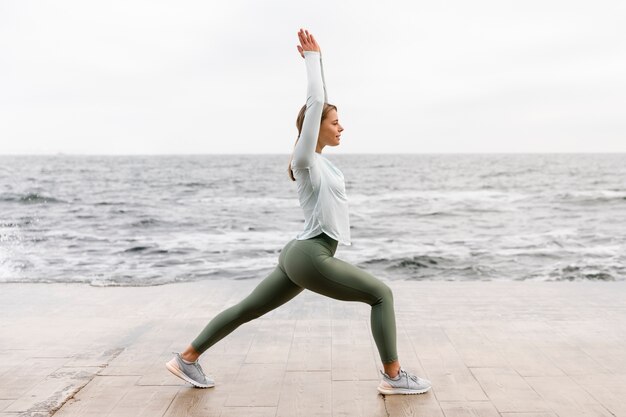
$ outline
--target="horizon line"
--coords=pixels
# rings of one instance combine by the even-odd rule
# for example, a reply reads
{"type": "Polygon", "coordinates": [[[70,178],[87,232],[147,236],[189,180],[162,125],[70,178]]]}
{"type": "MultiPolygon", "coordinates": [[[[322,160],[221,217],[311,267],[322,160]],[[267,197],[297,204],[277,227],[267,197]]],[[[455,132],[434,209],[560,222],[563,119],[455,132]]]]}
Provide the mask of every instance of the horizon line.
{"type": "MultiPolygon", "coordinates": [[[[495,155],[534,155],[543,154],[547,155],[552,154],[626,154],[626,151],[531,151],[517,152],[507,151],[463,152],[353,152],[329,153],[334,156],[349,155],[482,155],[486,154],[495,155]]],[[[21,156],[212,156],[214,155],[219,156],[230,155],[234,156],[255,155],[263,156],[278,155],[289,155],[292,153],[278,153],[274,152],[262,153],[245,153],[225,152],[203,153],[104,153],[83,153],[61,152],[55,152],[53,153],[0,153],[0,157],[21,156]]]]}

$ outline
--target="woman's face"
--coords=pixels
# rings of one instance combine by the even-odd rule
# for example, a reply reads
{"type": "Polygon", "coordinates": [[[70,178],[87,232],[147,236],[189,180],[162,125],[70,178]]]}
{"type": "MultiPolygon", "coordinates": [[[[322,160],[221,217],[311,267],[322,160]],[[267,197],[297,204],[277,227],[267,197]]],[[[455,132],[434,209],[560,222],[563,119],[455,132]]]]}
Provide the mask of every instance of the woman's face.
{"type": "Polygon", "coordinates": [[[321,123],[318,141],[319,146],[335,146],[339,145],[341,132],[345,129],[339,124],[338,118],[337,111],[332,108],[321,123]]]}

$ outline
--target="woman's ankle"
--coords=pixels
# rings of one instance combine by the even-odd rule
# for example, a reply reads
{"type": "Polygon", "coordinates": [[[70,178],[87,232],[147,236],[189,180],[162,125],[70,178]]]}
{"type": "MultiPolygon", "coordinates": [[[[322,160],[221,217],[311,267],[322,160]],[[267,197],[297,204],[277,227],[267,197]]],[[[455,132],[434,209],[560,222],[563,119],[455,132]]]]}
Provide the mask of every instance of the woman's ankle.
{"type": "Polygon", "coordinates": [[[200,355],[192,346],[188,346],[186,350],[181,353],[180,355],[182,359],[188,362],[196,362],[200,355]]]}
{"type": "Polygon", "coordinates": [[[399,361],[398,362],[397,360],[389,363],[383,363],[384,371],[390,378],[395,378],[399,373],[401,367],[399,361]]]}

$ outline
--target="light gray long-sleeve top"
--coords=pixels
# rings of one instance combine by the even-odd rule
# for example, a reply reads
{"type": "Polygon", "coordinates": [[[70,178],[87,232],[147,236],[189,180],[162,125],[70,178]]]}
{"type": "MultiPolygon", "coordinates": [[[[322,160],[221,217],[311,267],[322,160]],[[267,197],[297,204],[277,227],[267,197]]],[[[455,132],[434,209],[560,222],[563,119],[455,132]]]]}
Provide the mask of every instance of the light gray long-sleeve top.
{"type": "Polygon", "coordinates": [[[316,152],[316,148],[323,108],[327,98],[321,53],[314,51],[304,51],[307,74],[307,94],[305,115],[300,136],[295,147],[291,167],[296,181],[299,199],[305,218],[304,230],[295,239],[304,240],[318,235],[323,232],[344,245],[351,245],[348,203],[343,173],[321,154],[316,152]]]}

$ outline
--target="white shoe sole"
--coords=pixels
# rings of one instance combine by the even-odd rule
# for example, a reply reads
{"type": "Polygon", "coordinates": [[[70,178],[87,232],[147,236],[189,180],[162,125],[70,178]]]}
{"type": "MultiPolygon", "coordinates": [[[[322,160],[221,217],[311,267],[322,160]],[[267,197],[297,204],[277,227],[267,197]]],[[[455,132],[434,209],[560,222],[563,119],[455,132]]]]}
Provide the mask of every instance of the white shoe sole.
{"type": "Polygon", "coordinates": [[[425,393],[431,389],[431,387],[428,387],[424,389],[418,390],[412,390],[404,388],[393,388],[389,389],[387,388],[383,388],[379,386],[380,387],[376,387],[381,394],[390,395],[400,394],[405,395],[420,394],[425,393]]]}
{"type": "Polygon", "coordinates": [[[186,375],[174,364],[167,362],[165,365],[166,367],[171,373],[187,382],[198,388],[207,388],[214,387],[216,384],[202,384],[198,382],[193,380],[186,375]]]}

